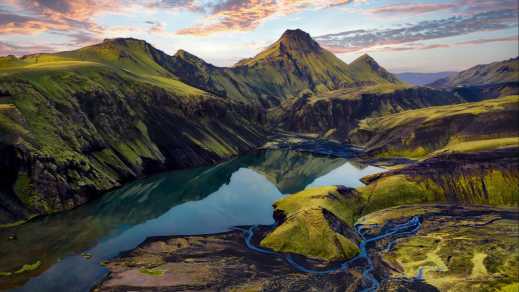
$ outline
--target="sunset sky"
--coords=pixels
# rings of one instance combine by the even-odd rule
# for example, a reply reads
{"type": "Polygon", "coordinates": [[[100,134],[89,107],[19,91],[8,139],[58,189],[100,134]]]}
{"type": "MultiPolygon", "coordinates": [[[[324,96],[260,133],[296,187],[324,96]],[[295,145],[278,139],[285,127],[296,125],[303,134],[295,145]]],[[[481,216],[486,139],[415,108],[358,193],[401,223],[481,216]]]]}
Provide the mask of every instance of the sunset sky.
{"type": "Polygon", "coordinates": [[[69,50],[100,42],[105,38],[128,37],[143,39],[167,53],[172,54],[182,48],[216,65],[230,66],[240,59],[253,56],[278,38],[285,29],[300,28],[311,34],[322,46],[330,49],[348,63],[363,53],[368,53],[389,70],[395,72],[411,71],[416,72],[432,72],[464,69],[474,65],[507,59],[518,55],[518,29],[517,0],[437,0],[433,1],[353,0],[210,0],[44,0],[0,0],[0,55],[14,54],[19,56],[33,53],[69,50]]]}

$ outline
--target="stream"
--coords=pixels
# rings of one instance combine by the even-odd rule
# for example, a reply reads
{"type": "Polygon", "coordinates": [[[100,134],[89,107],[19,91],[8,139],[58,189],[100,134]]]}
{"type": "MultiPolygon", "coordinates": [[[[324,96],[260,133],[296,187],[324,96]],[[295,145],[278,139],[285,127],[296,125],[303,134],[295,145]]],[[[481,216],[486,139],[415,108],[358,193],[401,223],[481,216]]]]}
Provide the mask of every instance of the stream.
{"type": "Polygon", "coordinates": [[[70,211],[34,219],[27,223],[12,228],[0,229],[0,272],[16,271],[26,264],[36,265],[34,270],[9,276],[0,276],[0,290],[24,291],[88,291],[107,274],[108,270],[102,265],[103,261],[116,257],[122,252],[133,249],[148,237],[176,235],[211,234],[228,231],[234,226],[269,225],[274,223],[272,215],[272,204],[284,195],[301,191],[308,187],[341,184],[350,187],[361,186],[360,178],[384,170],[344,158],[310,154],[287,150],[269,150],[239,157],[213,166],[188,169],[162,173],[130,183],[82,206],[70,211]],[[12,235],[16,235],[14,240],[7,239],[12,235]]]}
{"type": "MultiPolygon", "coordinates": [[[[294,268],[304,273],[323,274],[333,273],[345,271],[350,267],[352,263],[361,260],[365,260],[368,265],[362,272],[364,280],[372,284],[371,286],[362,290],[362,292],[375,291],[380,287],[379,281],[373,276],[372,272],[374,269],[372,258],[370,256],[366,245],[391,237],[396,237],[388,243],[386,250],[389,250],[396,240],[401,237],[415,234],[420,229],[421,223],[419,217],[415,216],[405,223],[395,225],[388,228],[383,228],[379,234],[370,237],[366,237],[365,226],[360,224],[355,225],[355,230],[362,240],[359,245],[360,253],[356,256],[346,261],[342,262],[338,268],[319,270],[309,269],[296,262],[290,254],[285,255],[266,249],[261,248],[253,244],[252,240],[254,236],[254,232],[258,225],[251,226],[247,229],[239,228],[234,228],[245,233],[245,244],[249,249],[262,254],[271,255],[284,256],[287,262],[294,268]]],[[[275,228],[275,225],[270,226],[275,228]]]]}

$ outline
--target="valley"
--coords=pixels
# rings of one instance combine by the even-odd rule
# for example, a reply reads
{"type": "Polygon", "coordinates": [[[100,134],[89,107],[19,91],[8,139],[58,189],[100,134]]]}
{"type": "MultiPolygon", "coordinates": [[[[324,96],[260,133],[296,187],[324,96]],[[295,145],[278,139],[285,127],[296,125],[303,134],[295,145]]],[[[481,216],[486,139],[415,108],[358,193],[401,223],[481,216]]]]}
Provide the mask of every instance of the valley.
{"type": "Polygon", "coordinates": [[[170,56],[144,41],[132,38],[116,38],[72,51],[0,57],[0,258],[0,289],[19,291],[78,291],[177,290],[296,291],[317,289],[359,291],[460,291],[465,290],[514,291],[519,282],[513,271],[518,264],[517,227],[519,200],[519,87],[517,58],[471,68],[423,86],[404,83],[366,54],[347,64],[302,30],[286,30],[279,39],[254,56],[227,67],[217,67],[182,49],[170,56]]]}

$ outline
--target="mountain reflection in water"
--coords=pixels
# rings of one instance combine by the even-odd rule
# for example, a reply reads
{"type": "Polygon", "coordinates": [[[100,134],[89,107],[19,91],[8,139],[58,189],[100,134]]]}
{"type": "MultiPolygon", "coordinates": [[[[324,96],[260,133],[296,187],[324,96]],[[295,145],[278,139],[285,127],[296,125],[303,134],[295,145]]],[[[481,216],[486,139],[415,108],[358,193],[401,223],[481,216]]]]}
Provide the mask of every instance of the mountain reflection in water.
{"type": "Polygon", "coordinates": [[[99,264],[104,260],[135,247],[147,237],[163,235],[181,235],[223,232],[236,225],[273,224],[271,204],[284,194],[297,192],[309,186],[339,184],[355,187],[361,184],[359,178],[382,170],[376,167],[354,164],[342,158],[335,158],[285,150],[272,150],[236,158],[215,166],[168,172],[130,183],[87,204],[71,211],[40,218],[14,228],[0,229],[0,257],[2,261],[0,272],[15,271],[24,264],[40,262],[40,266],[34,271],[7,277],[0,276],[0,289],[14,288],[21,291],[87,291],[106,274],[106,270],[99,264]],[[6,240],[10,234],[16,234],[16,240],[6,240]],[[88,254],[89,259],[81,256],[84,251],[88,254]]]}

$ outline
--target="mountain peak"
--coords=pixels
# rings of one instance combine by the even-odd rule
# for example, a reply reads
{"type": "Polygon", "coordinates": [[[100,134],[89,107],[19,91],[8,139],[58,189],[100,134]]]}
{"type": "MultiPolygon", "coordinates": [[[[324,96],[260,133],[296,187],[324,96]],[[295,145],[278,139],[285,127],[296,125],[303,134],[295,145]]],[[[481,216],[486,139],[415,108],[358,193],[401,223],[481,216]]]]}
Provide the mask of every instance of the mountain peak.
{"type": "Polygon", "coordinates": [[[402,83],[397,77],[390,73],[377,63],[376,60],[366,53],[354,60],[349,66],[350,70],[352,71],[357,80],[368,82],[378,81],[394,83],[402,83]]]}
{"type": "Polygon", "coordinates": [[[174,57],[180,60],[182,60],[189,63],[203,64],[207,64],[204,60],[195,55],[191,54],[191,53],[186,51],[182,49],[180,49],[175,53],[174,57]]]}
{"type": "Polygon", "coordinates": [[[113,44],[124,45],[135,44],[139,44],[144,45],[142,44],[147,44],[147,42],[143,40],[138,39],[129,37],[125,38],[126,37],[122,37],[118,38],[107,38],[103,40],[104,45],[105,44],[109,44],[109,43],[113,44]]]}
{"type": "Polygon", "coordinates": [[[379,66],[377,62],[376,62],[374,58],[372,58],[369,54],[365,53],[364,54],[353,61],[352,64],[355,63],[367,63],[367,64],[379,66]]]}
{"type": "Polygon", "coordinates": [[[282,35],[278,41],[280,45],[280,49],[285,49],[289,51],[291,50],[306,51],[316,51],[320,50],[320,46],[308,33],[303,31],[304,30],[298,29],[293,30],[287,29],[282,35]]]}

